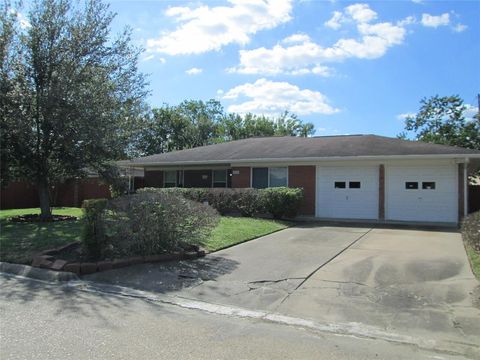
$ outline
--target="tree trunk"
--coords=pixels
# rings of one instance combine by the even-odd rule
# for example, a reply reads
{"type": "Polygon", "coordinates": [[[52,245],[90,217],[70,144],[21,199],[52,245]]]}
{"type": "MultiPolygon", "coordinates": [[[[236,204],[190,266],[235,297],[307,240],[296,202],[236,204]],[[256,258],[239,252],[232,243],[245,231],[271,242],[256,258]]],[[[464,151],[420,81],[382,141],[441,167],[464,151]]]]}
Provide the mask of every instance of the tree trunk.
{"type": "Polygon", "coordinates": [[[49,188],[47,182],[42,181],[37,184],[38,190],[39,198],[41,213],[40,218],[41,216],[42,221],[47,221],[51,219],[52,217],[50,206],[49,188]]]}

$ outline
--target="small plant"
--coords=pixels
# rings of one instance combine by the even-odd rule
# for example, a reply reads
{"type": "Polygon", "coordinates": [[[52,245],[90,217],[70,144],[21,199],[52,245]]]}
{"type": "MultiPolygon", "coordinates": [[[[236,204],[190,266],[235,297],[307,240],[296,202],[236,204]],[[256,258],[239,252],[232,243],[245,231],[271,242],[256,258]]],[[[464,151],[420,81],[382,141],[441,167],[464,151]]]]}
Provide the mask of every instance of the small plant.
{"type": "Polygon", "coordinates": [[[106,238],[105,215],[105,210],[107,206],[107,199],[92,199],[90,200],[84,200],[82,207],[84,215],[82,219],[83,225],[81,239],[88,256],[94,259],[100,259],[104,257],[107,244],[106,238]]]}
{"type": "Polygon", "coordinates": [[[480,211],[471,214],[467,216],[464,220],[462,224],[462,234],[465,242],[470,246],[478,253],[480,254],[480,211]]]}
{"type": "Polygon", "coordinates": [[[279,187],[275,188],[269,188],[261,191],[263,203],[266,211],[272,215],[276,220],[284,217],[293,218],[298,214],[303,197],[303,189],[298,188],[279,187]]]}

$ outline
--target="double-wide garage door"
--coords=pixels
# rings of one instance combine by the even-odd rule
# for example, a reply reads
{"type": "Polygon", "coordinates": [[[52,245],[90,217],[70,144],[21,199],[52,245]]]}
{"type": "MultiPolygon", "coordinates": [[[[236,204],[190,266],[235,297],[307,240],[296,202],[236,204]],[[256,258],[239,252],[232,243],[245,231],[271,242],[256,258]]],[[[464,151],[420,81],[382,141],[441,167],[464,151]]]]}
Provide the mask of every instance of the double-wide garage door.
{"type": "MultiPolygon", "coordinates": [[[[456,223],[458,214],[457,167],[453,164],[435,166],[385,165],[385,219],[395,221],[456,223]]],[[[317,192],[316,197],[316,216],[321,218],[344,219],[379,219],[379,165],[375,166],[318,166],[316,173],[317,192]]]]}

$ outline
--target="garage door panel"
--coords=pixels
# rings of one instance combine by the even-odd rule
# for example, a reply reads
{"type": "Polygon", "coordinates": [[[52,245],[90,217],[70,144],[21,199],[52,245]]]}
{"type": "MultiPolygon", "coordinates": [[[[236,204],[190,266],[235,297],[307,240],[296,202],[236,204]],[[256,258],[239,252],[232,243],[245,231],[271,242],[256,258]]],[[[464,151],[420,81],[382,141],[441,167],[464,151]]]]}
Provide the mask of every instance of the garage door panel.
{"type": "Polygon", "coordinates": [[[457,222],[457,179],[456,168],[453,164],[444,166],[386,166],[386,216],[388,220],[414,221],[427,222],[457,222]],[[422,189],[422,182],[435,182],[435,189],[422,189]],[[418,189],[406,189],[405,182],[414,182],[418,183],[418,189]]]}
{"type": "Polygon", "coordinates": [[[378,219],[378,167],[317,167],[317,216],[327,218],[364,219],[378,219]],[[360,182],[360,188],[349,188],[350,182],[360,182]],[[345,188],[335,188],[335,182],[345,182],[345,188]]]}

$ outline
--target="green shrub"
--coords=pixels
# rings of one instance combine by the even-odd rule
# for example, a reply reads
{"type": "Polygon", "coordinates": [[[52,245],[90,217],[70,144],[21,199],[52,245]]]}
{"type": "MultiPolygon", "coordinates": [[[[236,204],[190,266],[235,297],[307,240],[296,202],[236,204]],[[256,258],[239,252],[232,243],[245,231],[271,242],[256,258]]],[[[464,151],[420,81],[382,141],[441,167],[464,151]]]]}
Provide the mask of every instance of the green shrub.
{"type": "Polygon", "coordinates": [[[185,249],[192,245],[202,245],[219,220],[218,214],[212,207],[185,198],[174,191],[143,191],[136,194],[119,197],[109,201],[107,207],[109,233],[112,237],[112,246],[116,256],[145,255],[157,254],[185,249]]]}
{"type": "Polygon", "coordinates": [[[258,189],[248,188],[238,189],[235,190],[237,194],[234,204],[234,208],[241,213],[242,216],[251,217],[264,212],[263,197],[262,199],[261,193],[258,189]]]}
{"type": "Polygon", "coordinates": [[[480,211],[471,214],[466,217],[462,223],[462,234],[465,242],[469,245],[476,251],[480,254],[480,211]]]}
{"type": "Polygon", "coordinates": [[[272,215],[276,220],[284,217],[293,218],[297,215],[300,208],[303,197],[303,189],[298,188],[278,187],[276,188],[269,188],[261,191],[263,203],[266,211],[272,215]]]}
{"type": "Polygon", "coordinates": [[[88,256],[94,259],[99,259],[103,257],[107,246],[106,235],[106,231],[104,218],[105,214],[105,209],[107,205],[107,199],[93,199],[89,200],[84,200],[82,206],[84,216],[82,218],[83,224],[81,240],[88,256]]]}
{"type": "Polygon", "coordinates": [[[174,194],[178,196],[182,196],[187,199],[202,203],[208,200],[208,204],[218,211],[220,214],[224,214],[230,211],[235,211],[235,205],[236,193],[233,189],[219,188],[144,188],[138,190],[137,193],[159,193],[174,194]]]}

